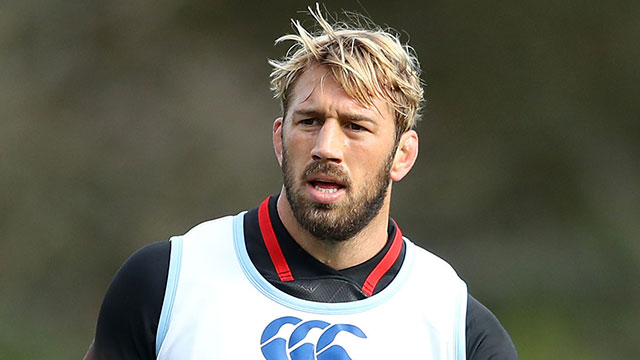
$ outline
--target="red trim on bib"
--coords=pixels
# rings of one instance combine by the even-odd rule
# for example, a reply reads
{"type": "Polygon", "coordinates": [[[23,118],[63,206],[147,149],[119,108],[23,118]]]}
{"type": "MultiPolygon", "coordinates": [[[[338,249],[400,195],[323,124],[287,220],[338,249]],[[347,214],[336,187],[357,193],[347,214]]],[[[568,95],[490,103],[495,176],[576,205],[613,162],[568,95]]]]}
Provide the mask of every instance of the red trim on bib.
{"type": "Polygon", "coordinates": [[[259,226],[268,252],[281,281],[293,281],[294,279],[287,262],[283,254],[273,228],[270,218],[268,204],[271,197],[270,196],[262,202],[259,208],[258,215],[259,226]]]}
{"type": "Polygon", "coordinates": [[[376,266],[368,276],[362,287],[362,291],[368,296],[372,296],[375,288],[384,275],[389,271],[398,258],[402,248],[402,233],[396,222],[394,221],[396,229],[394,239],[391,246],[380,262],[376,266]]]}

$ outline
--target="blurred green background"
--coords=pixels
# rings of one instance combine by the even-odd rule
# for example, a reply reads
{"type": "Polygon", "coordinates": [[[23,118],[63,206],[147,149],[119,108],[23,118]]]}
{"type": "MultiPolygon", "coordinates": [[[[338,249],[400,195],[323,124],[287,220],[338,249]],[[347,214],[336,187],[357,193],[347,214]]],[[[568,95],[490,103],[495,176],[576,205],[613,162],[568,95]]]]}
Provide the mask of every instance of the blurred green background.
{"type": "MultiPolygon", "coordinates": [[[[301,2],[169,0],[110,1],[8,0],[0,8],[0,348],[1,359],[81,359],[93,336],[101,299],[114,273],[130,254],[147,243],[164,240],[204,220],[249,209],[280,188],[280,172],[271,149],[270,126],[281,110],[269,92],[267,59],[280,57],[287,46],[273,46],[274,38],[291,31],[290,18],[310,19],[298,12],[309,4],[301,2]]],[[[410,176],[394,187],[392,214],[410,238],[451,262],[468,284],[471,292],[497,314],[513,338],[522,359],[628,359],[638,357],[640,325],[640,118],[640,1],[397,1],[325,1],[328,11],[355,10],[400,31],[421,57],[428,102],[420,130],[421,155],[410,176]]]]}

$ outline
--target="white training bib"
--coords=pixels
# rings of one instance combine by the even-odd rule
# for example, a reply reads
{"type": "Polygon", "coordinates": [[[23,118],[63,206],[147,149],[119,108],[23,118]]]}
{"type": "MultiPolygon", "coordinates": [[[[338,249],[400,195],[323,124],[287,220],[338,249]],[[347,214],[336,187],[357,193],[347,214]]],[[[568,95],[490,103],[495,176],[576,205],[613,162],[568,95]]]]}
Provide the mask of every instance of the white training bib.
{"type": "Polygon", "coordinates": [[[163,360],[207,359],[270,360],[329,360],[414,359],[465,359],[466,285],[446,262],[415,245],[405,237],[406,255],[400,271],[389,285],[377,294],[366,299],[344,303],[322,303],[298,299],[277,289],[261,276],[250,260],[245,247],[243,224],[244,213],[219,219],[198,225],[183,236],[173,237],[167,286],[157,333],[156,346],[157,358],[163,360]]]}

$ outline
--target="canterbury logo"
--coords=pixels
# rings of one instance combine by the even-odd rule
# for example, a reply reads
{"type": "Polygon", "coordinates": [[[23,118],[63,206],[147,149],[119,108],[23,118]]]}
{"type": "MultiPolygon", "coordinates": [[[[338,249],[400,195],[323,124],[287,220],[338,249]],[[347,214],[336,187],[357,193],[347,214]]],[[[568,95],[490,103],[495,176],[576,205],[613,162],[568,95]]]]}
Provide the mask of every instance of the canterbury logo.
{"type": "Polygon", "coordinates": [[[354,335],[360,338],[366,338],[366,336],[357,326],[346,324],[332,324],[319,320],[313,320],[304,322],[300,319],[295,317],[281,317],[268,324],[264,330],[261,337],[261,350],[266,360],[351,360],[345,349],[339,345],[332,345],[337,335],[341,332],[346,332],[354,335]],[[317,340],[316,344],[304,341],[309,332],[314,329],[320,329],[321,333],[317,340]],[[291,325],[294,327],[287,339],[280,337],[276,337],[284,325],[291,325]]]}

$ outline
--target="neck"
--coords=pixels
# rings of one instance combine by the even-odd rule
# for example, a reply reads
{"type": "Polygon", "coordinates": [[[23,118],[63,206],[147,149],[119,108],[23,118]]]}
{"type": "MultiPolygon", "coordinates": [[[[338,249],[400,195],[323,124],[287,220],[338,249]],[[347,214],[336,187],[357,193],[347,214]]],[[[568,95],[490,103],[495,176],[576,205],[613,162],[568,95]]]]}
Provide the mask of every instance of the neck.
{"type": "Polygon", "coordinates": [[[390,205],[390,197],[388,194],[380,211],[367,226],[352,238],[337,242],[318,239],[300,225],[293,214],[292,210],[285,193],[286,189],[283,187],[281,195],[278,199],[277,206],[279,216],[286,229],[301,247],[316,259],[336,270],[342,270],[363,263],[376,255],[385,245],[388,239],[387,229],[390,205]]]}

